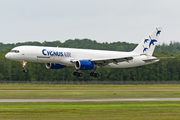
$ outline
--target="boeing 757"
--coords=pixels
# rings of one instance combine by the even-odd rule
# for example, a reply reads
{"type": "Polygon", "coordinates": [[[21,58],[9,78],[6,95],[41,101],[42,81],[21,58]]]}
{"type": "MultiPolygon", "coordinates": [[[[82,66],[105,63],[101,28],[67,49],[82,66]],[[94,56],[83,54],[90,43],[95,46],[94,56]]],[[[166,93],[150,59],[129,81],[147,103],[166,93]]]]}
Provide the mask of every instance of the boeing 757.
{"type": "Polygon", "coordinates": [[[76,70],[73,74],[75,76],[79,76],[80,78],[83,74],[78,71],[83,70],[93,70],[90,74],[90,76],[98,77],[100,75],[99,74],[95,72],[98,67],[110,68],[127,68],[141,66],[154,63],[159,61],[162,58],[159,58],[152,56],[153,53],[158,40],[158,38],[161,32],[162,28],[163,27],[155,27],[140,43],[133,51],[129,52],[110,51],[102,50],[95,50],[81,49],[69,48],[55,47],[33,46],[19,46],[14,48],[4,56],[10,60],[22,62],[23,72],[27,72],[26,66],[27,62],[31,62],[44,63],[47,69],[62,69],[67,67],[68,66],[74,66],[76,70]]]}

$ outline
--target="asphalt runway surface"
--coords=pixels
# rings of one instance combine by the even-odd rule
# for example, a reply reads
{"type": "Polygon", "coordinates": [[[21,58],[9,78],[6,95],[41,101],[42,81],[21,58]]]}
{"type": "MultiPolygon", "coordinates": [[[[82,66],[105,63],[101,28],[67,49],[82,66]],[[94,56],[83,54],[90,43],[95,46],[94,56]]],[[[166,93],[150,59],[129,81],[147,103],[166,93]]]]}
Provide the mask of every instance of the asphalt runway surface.
{"type": "Polygon", "coordinates": [[[180,98],[126,98],[116,99],[112,98],[114,99],[0,99],[0,102],[101,102],[116,101],[180,101],[180,98]]]}

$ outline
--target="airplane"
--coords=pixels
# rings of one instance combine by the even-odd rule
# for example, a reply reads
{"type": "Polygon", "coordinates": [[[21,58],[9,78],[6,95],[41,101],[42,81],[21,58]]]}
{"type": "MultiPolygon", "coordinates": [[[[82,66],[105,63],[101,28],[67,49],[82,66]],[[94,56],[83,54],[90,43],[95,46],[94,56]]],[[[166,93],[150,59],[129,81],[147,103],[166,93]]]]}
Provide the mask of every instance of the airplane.
{"type": "Polygon", "coordinates": [[[23,72],[27,73],[26,65],[28,61],[29,62],[45,63],[46,68],[49,69],[62,69],[67,67],[68,66],[74,66],[76,70],[77,71],[72,74],[75,76],[81,77],[84,75],[78,71],[83,70],[92,70],[92,71],[89,76],[95,77],[99,77],[99,73],[96,73],[96,69],[99,67],[110,68],[127,68],[141,66],[151,64],[157,62],[161,59],[165,59],[163,58],[159,58],[152,56],[153,53],[159,37],[162,27],[155,27],[140,43],[133,51],[129,52],[112,51],[102,50],[95,50],[83,49],[69,48],[55,47],[33,46],[19,46],[14,48],[9,52],[5,55],[5,58],[10,60],[22,62],[23,72]]]}

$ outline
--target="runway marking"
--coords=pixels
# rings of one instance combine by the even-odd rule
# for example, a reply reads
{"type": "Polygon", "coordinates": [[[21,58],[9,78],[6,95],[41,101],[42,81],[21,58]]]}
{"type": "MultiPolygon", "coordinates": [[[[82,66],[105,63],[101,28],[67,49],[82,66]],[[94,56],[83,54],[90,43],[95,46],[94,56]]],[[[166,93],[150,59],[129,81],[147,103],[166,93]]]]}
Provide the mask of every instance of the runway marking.
{"type": "Polygon", "coordinates": [[[116,90],[0,90],[0,92],[21,92],[26,91],[31,92],[29,91],[36,92],[48,92],[48,91],[52,92],[50,91],[54,92],[52,91],[57,92],[55,91],[59,92],[57,91],[62,92],[74,92],[72,91],[79,92],[84,92],[82,91],[88,92],[89,91],[89,92],[93,91],[91,92],[96,91],[100,91],[98,92],[105,91],[180,91],[180,89],[134,89],[136,90],[132,89],[127,89],[123,90],[125,89],[121,90],[115,89],[116,90]]]}
{"type": "Polygon", "coordinates": [[[180,98],[124,98],[120,99],[116,98],[118,99],[0,99],[0,102],[101,102],[116,101],[180,101],[180,98]]]}

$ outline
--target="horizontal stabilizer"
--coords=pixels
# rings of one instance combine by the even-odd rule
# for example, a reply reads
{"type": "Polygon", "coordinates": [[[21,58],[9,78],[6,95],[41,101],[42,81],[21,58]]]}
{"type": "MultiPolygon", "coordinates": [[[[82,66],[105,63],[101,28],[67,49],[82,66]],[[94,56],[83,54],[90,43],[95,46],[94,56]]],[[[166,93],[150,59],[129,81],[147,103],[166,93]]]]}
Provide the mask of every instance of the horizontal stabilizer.
{"type": "Polygon", "coordinates": [[[174,57],[161,57],[159,58],[155,58],[145,59],[142,61],[146,62],[150,62],[156,60],[165,59],[172,58],[176,58],[174,57]]]}
{"type": "Polygon", "coordinates": [[[176,58],[174,57],[161,57],[157,59],[165,59],[172,58],[176,58]]]}

